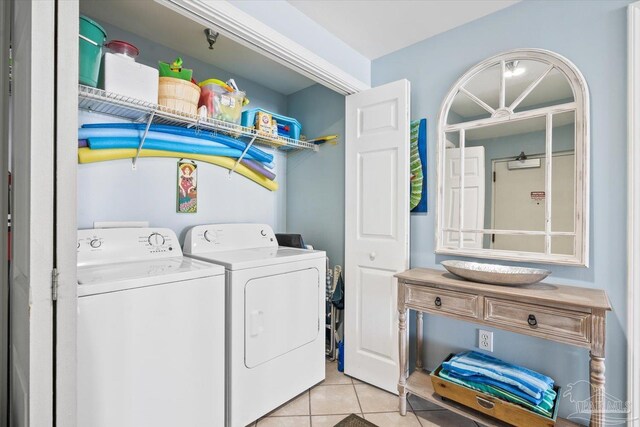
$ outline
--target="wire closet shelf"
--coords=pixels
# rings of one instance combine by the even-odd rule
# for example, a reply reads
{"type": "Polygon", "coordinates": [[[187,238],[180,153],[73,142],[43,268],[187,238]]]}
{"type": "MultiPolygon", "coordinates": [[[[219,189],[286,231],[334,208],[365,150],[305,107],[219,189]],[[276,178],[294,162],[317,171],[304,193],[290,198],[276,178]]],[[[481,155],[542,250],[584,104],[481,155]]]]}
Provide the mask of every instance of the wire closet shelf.
{"type": "Polygon", "coordinates": [[[222,133],[237,138],[246,138],[253,142],[285,150],[295,150],[308,149],[318,152],[318,146],[313,143],[280,136],[275,137],[260,133],[254,129],[232,123],[209,118],[204,118],[194,115],[180,113],[170,108],[109,92],[96,88],[83,85],[79,85],[78,109],[103,114],[140,123],[164,124],[205,130],[222,133]]]}

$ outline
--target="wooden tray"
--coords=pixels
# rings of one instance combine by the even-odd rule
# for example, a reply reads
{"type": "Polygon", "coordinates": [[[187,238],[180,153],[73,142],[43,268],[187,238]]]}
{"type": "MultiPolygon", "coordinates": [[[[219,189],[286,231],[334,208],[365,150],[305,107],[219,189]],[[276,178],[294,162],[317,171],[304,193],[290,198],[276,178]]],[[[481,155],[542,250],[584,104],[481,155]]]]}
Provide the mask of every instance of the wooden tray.
{"type": "MultiPolygon", "coordinates": [[[[489,416],[517,427],[552,427],[556,424],[558,409],[558,401],[560,394],[560,387],[554,386],[557,395],[553,410],[553,418],[548,418],[527,409],[519,405],[504,400],[491,395],[474,390],[449,381],[439,376],[442,366],[441,364],[437,369],[430,374],[435,393],[443,397],[451,400],[489,416]]],[[[446,360],[448,360],[454,355],[450,355],[446,360]]]]}

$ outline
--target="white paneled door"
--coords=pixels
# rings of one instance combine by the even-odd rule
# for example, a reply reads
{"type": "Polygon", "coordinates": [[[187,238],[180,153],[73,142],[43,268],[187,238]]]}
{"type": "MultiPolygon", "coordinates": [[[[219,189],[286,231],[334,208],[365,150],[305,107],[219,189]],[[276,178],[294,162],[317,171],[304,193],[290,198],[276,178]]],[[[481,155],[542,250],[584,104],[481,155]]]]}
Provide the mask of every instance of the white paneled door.
{"type": "Polygon", "coordinates": [[[10,426],[51,426],[53,414],[53,380],[54,376],[53,349],[54,338],[53,321],[52,274],[54,265],[54,115],[55,36],[55,18],[56,4],[52,1],[12,1],[12,82],[11,103],[12,240],[11,284],[10,291],[10,340],[9,359],[10,395],[9,406],[10,426]]]}
{"type": "Polygon", "coordinates": [[[409,165],[410,161],[409,134],[410,82],[401,80],[346,97],[345,225],[345,372],[349,375],[396,394],[399,374],[397,291],[397,282],[393,275],[409,267],[409,165]]]}

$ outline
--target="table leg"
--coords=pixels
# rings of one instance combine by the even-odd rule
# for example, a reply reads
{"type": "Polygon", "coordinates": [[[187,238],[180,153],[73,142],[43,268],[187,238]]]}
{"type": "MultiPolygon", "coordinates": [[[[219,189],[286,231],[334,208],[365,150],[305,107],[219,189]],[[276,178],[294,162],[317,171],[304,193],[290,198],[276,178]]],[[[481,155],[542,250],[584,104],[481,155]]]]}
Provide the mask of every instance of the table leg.
{"type": "Polygon", "coordinates": [[[408,356],[407,352],[408,342],[406,331],[407,318],[408,310],[399,308],[399,358],[400,374],[398,386],[399,396],[399,406],[400,414],[404,416],[407,412],[407,397],[406,386],[408,366],[408,356]]]}
{"type": "Polygon", "coordinates": [[[590,427],[600,427],[604,425],[604,416],[603,411],[604,407],[605,385],[605,359],[602,357],[598,357],[591,353],[590,356],[590,381],[592,409],[590,427]]]}
{"type": "Polygon", "coordinates": [[[590,425],[593,427],[602,427],[604,424],[605,370],[605,312],[602,310],[594,310],[592,313],[591,332],[592,342],[590,356],[590,382],[591,404],[591,418],[590,425]]]}
{"type": "Polygon", "coordinates": [[[416,315],[416,346],[417,344],[416,353],[416,370],[421,371],[423,368],[423,334],[424,330],[423,323],[423,312],[417,310],[416,315]]]}

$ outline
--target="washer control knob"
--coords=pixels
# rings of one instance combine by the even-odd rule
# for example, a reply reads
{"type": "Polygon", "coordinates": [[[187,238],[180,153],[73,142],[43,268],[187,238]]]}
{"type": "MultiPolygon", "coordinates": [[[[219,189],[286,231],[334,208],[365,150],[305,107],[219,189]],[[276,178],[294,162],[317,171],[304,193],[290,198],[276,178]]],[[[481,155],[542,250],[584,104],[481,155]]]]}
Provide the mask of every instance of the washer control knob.
{"type": "Polygon", "coordinates": [[[148,237],[148,241],[151,246],[160,246],[164,245],[165,241],[165,239],[160,233],[154,232],[148,237]]]}
{"type": "Polygon", "coordinates": [[[263,229],[260,231],[261,235],[266,237],[267,235],[266,231],[263,229]]]}
{"type": "Polygon", "coordinates": [[[79,240],[77,243],[77,249],[79,249],[81,244],[79,240]]]}
{"type": "Polygon", "coordinates": [[[211,232],[208,230],[206,230],[203,235],[204,239],[208,242],[213,242],[215,241],[217,236],[215,232],[211,232]]]}
{"type": "Polygon", "coordinates": [[[102,243],[99,239],[92,239],[90,242],[90,246],[97,249],[97,248],[101,247],[102,243]]]}

